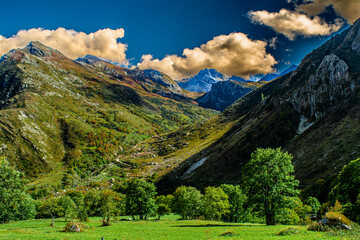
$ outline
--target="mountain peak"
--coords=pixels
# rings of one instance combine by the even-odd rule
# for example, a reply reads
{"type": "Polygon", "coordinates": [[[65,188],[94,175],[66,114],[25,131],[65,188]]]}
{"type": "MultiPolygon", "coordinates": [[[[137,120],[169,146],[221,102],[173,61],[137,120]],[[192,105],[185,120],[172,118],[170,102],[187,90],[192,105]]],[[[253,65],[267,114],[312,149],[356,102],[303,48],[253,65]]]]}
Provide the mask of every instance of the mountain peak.
{"type": "Polygon", "coordinates": [[[45,45],[38,41],[32,41],[24,48],[23,49],[24,51],[36,56],[41,57],[49,57],[55,55],[59,55],[63,56],[60,52],[56,50],[45,45]]]}
{"type": "Polygon", "coordinates": [[[105,61],[93,55],[90,55],[88,54],[83,57],[80,57],[74,60],[76,61],[85,63],[90,64],[92,64],[96,62],[103,61],[105,61]]]}

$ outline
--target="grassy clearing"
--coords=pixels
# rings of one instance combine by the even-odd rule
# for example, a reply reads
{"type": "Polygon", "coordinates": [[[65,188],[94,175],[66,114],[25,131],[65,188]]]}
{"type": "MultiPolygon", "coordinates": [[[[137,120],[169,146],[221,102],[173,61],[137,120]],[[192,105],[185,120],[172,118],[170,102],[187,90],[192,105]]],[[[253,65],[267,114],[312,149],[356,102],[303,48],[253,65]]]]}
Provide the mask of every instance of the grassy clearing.
{"type": "Polygon", "coordinates": [[[51,220],[47,219],[23,221],[0,225],[0,239],[40,239],[52,239],[99,240],[103,237],[107,240],[124,239],[185,239],[265,239],[317,239],[349,239],[338,236],[334,236],[327,233],[306,231],[306,227],[302,227],[296,226],[296,234],[288,234],[282,237],[276,234],[290,227],[282,225],[272,226],[267,226],[259,224],[241,223],[228,223],[212,221],[192,220],[183,221],[177,220],[178,216],[170,215],[159,221],[118,221],[107,227],[100,227],[101,223],[99,218],[91,218],[87,224],[90,228],[80,233],[71,233],[61,232],[66,223],[63,219],[58,219],[54,227],[49,227],[51,220]]]}

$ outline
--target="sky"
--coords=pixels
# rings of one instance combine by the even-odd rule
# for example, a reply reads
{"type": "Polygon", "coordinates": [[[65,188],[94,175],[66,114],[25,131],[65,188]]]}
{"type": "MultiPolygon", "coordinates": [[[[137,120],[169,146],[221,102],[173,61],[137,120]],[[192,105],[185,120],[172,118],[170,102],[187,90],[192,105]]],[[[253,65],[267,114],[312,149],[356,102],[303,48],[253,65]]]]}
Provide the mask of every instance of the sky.
{"type": "Polygon", "coordinates": [[[75,58],[90,54],[128,67],[153,68],[166,73],[177,80],[195,75],[199,70],[206,68],[214,68],[227,76],[235,75],[247,78],[254,75],[264,74],[283,70],[291,64],[299,64],[303,57],[328,39],[334,34],[345,29],[360,16],[360,0],[253,0],[249,1],[237,0],[195,0],[167,1],[163,0],[111,1],[107,0],[95,1],[69,0],[57,1],[10,1],[0,0],[0,56],[14,48],[22,48],[33,40],[37,40],[64,53],[67,57],[75,58]]]}

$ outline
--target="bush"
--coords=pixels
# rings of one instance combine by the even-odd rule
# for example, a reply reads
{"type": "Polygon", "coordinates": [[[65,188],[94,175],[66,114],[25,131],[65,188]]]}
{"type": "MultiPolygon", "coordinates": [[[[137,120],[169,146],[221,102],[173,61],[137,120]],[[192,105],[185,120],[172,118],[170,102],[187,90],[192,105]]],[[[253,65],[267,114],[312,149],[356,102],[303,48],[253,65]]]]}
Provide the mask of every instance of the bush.
{"type": "Polygon", "coordinates": [[[282,224],[287,225],[295,225],[299,223],[300,222],[300,218],[296,212],[292,209],[288,208],[285,208],[281,209],[279,214],[277,216],[277,221],[282,224]]]}
{"type": "Polygon", "coordinates": [[[329,231],[329,227],[320,223],[316,222],[313,222],[308,228],[307,230],[312,231],[320,231],[324,232],[329,231]]]}
{"type": "Polygon", "coordinates": [[[344,224],[348,226],[350,226],[352,223],[347,217],[339,213],[335,212],[327,212],[325,215],[325,219],[326,217],[329,221],[329,226],[337,226],[339,223],[344,224]]]}

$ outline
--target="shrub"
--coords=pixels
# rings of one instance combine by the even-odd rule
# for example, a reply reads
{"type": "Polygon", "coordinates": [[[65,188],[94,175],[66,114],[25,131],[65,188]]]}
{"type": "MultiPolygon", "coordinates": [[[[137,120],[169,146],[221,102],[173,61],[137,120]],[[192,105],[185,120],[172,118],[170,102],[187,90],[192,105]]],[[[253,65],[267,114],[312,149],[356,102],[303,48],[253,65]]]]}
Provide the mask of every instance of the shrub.
{"type": "Polygon", "coordinates": [[[325,217],[329,220],[329,224],[330,226],[334,225],[335,226],[339,223],[344,224],[348,226],[352,225],[351,224],[351,221],[345,216],[339,213],[335,212],[327,212],[325,215],[325,217]]]}
{"type": "Polygon", "coordinates": [[[308,228],[307,230],[312,231],[320,231],[324,232],[329,230],[329,227],[327,226],[317,222],[313,222],[308,228]]]}
{"type": "Polygon", "coordinates": [[[295,225],[299,223],[300,222],[300,218],[296,212],[292,209],[288,208],[285,208],[281,209],[279,214],[277,216],[277,221],[282,224],[289,225],[295,225]]]}

